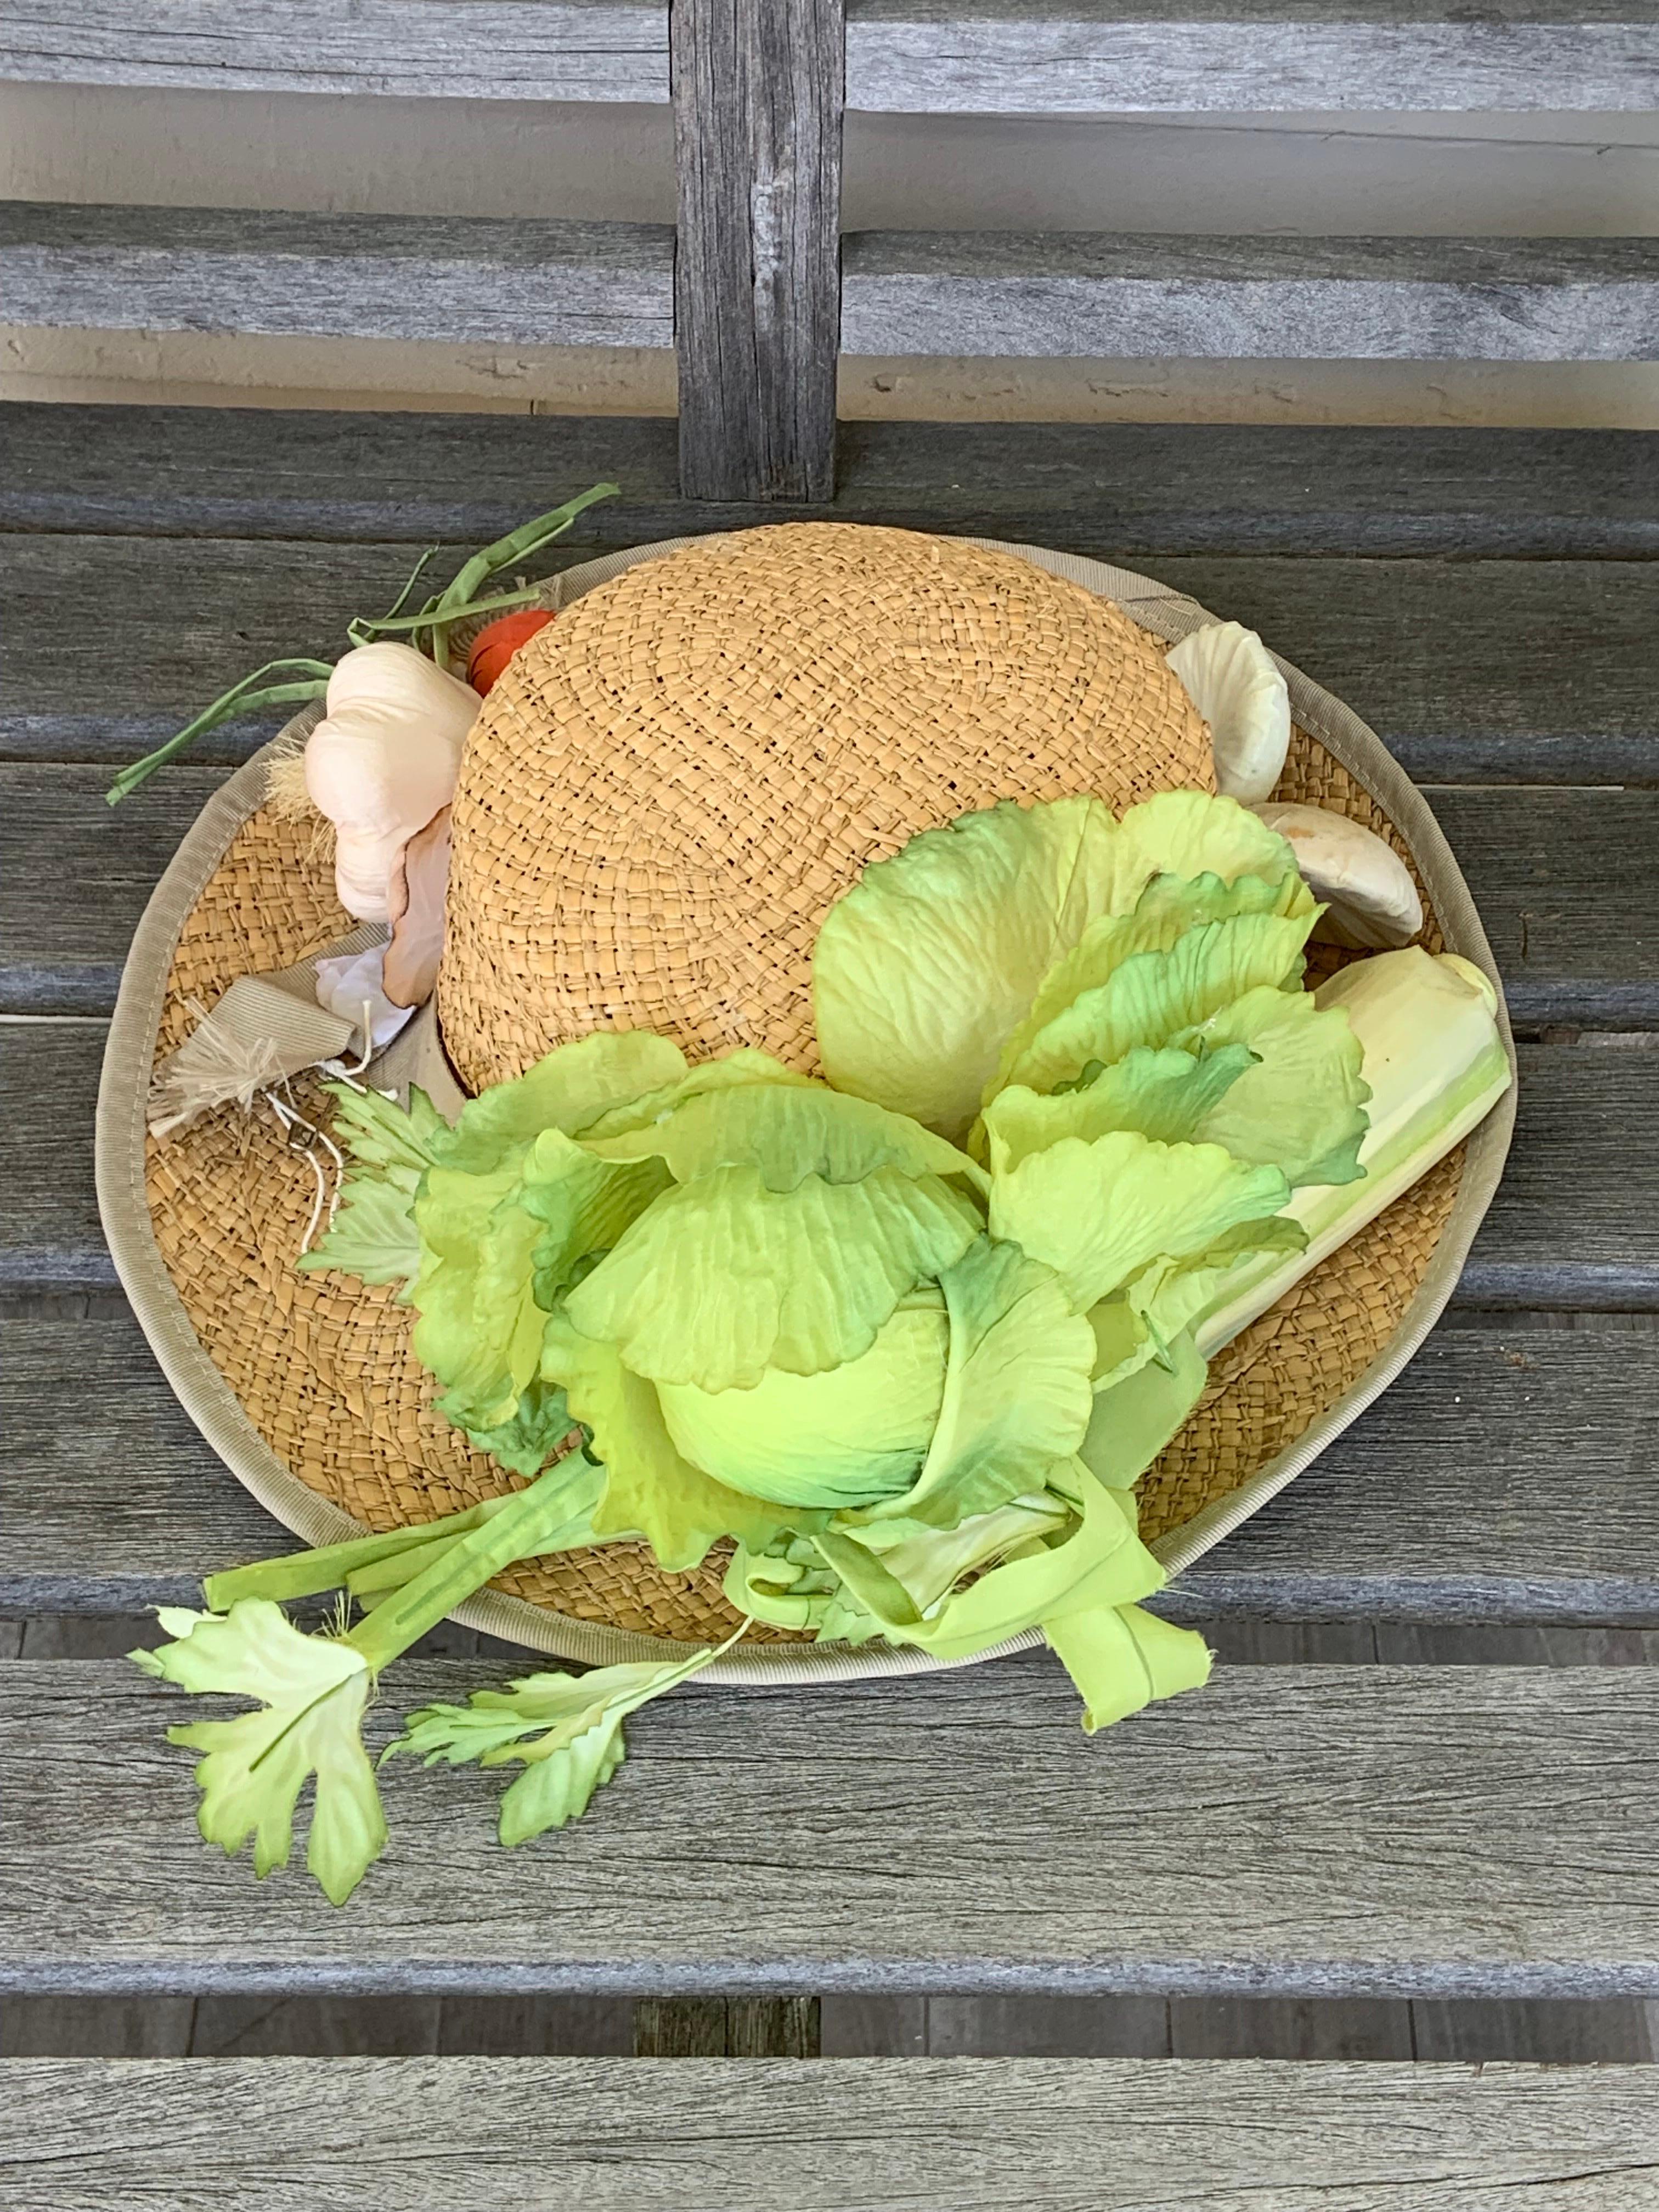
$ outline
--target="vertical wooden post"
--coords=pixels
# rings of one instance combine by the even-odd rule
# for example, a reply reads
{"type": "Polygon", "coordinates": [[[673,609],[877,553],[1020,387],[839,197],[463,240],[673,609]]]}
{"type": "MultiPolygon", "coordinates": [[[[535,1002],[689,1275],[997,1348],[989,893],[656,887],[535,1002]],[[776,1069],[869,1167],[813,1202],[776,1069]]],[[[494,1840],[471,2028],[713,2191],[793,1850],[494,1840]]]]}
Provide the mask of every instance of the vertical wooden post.
{"type": "Polygon", "coordinates": [[[670,0],[671,70],[679,186],[675,295],[682,491],[701,500],[820,501],[833,495],[836,363],[840,326],[839,210],[844,74],[844,0],[670,0]]]}

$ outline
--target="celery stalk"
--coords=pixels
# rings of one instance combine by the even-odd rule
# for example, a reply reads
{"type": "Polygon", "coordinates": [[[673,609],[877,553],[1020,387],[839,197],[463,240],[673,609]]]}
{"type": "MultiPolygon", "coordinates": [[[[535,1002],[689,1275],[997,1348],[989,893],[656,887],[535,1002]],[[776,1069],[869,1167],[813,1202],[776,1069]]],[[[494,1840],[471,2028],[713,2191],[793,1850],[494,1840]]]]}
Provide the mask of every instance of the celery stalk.
{"type": "Polygon", "coordinates": [[[1371,1090],[1369,1130],[1358,1153],[1362,1178],[1347,1185],[1309,1185],[1297,1190],[1282,1212],[1300,1223],[1310,1237],[1306,1249],[1291,1255],[1261,1255],[1242,1261],[1225,1276],[1214,1300],[1194,1327],[1199,1352],[1207,1359],[1267,1309],[1293,1285],[1381,1212],[1476,1127],[1510,1086],[1512,1069],[1495,1020],[1496,994],[1487,979],[1468,960],[1412,947],[1352,963],[1316,993],[1320,1006],[1346,1006],[1364,1051],[1363,1073],[1371,1090]]]}

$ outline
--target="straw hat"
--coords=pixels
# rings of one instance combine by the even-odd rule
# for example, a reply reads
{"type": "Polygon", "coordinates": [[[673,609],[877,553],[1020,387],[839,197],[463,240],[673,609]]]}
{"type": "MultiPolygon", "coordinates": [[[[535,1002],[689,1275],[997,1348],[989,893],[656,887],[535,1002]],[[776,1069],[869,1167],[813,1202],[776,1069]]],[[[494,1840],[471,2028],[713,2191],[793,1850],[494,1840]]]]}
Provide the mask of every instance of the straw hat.
{"type": "MultiPolygon", "coordinates": [[[[1090,790],[1119,810],[1164,787],[1214,788],[1207,731],[1164,659],[1169,643],[1215,617],[1143,576],[1040,550],[821,523],[647,546],[568,572],[548,592],[562,611],[513,661],[484,703],[462,763],[437,1021],[450,1064],[468,1090],[518,1074],[555,1044],[604,1026],[663,1030],[694,1057],[749,1043],[811,1071],[809,954],[822,915],[864,866],[927,828],[1000,798],[1044,799],[1090,790]]],[[[165,1370],[207,1438],[252,1491],[307,1544],[437,1517],[514,1484],[441,1419],[392,1291],[295,1268],[313,1203],[313,1178],[272,1121],[227,1106],[159,1140],[147,1136],[143,1102],[152,1066],[237,977],[286,968],[348,933],[317,828],[270,806],[262,754],[215,795],[155,893],[130,955],[106,1058],[98,1133],[100,1204],[118,1272],[165,1370]]],[[[1402,1367],[1443,1307],[1500,1172],[1513,1109],[1507,1099],[1472,1138],[1225,1349],[1195,1413],[1142,1483],[1142,1531],[1170,1567],[1183,1566],[1310,1462],[1402,1367]]],[[[616,1661],[731,1631],[719,1557],[689,1574],[664,1575],[638,1544],[521,1563],[462,1612],[475,1625],[576,1660],[616,1661]]],[[[1286,666],[1296,726],[1280,794],[1346,812],[1382,833],[1407,860],[1425,898],[1426,945],[1492,963],[1461,873],[1424,802],[1371,732],[1328,694],[1286,666]]],[[[838,1650],[761,1631],[720,1666],[754,1678],[924,1668],[921,1651],[838,1650]]],[[[327,1118],[321,1092],[299,1085],[304,1110],[327,1118]]]]}

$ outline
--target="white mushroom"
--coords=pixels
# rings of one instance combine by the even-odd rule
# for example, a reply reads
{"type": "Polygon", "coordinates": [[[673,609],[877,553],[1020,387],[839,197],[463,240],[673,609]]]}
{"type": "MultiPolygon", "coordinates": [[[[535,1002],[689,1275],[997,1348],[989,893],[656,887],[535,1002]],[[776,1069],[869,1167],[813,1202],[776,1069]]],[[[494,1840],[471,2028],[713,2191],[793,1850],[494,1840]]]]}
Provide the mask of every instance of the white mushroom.
{"type": "Polygon", "coordinates": [[[336,889],[348,912],[366,921],[388,920],[388,891],[393,866],[406,845],[453,797],[462,748],[478,710],[478,695],[409,647],[384,641],[350,651],[337,664],[328,685],[325,718],[312,732],[305,749],[305,785],[313,804],[336,826],[336,889]]]}
{"type": "Polygon", "coordinates": [[[1364,825],[1345,816],[1302,803],[1268,803],[1251,809],[1267,826],[1290,842],[1304,880],[1328,908],[1313,932],[1315,937],[1356,949],[1381,950],[1406,946],[1419,934],[1424,921],[1422,904],[1409,871],[1392,847],[1364,825]]]}
{"type": "Polygon", "coordinates": [[[1220,793],[1248,805],[1270,797],[1283,770],[1291,734],[1290,704],[1285,680],[1258,635],[1235,622],[1209,624],[1192,633],[1170,650],[1165,658],[1210,727],[1217,786],[1220,793]]]}

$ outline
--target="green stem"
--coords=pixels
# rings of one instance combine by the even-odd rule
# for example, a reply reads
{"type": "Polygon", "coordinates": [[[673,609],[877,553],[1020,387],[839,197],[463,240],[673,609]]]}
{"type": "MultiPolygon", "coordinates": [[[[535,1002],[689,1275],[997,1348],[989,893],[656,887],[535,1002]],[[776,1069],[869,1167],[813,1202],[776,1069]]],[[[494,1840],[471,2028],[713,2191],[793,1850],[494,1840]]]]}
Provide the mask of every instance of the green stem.
{"type": "Polygon", "coordinates": [[[291,658],[270,661],[246,676],[218,697],[161,747],[121,770],[106,793],[106,803],[113,807],[146,781],[156,769],[185,749],[197,738],[233,717],[270,705],[289,703],[325,696],[332,665],[308,659],[291,658]],[[280,684],[256,690],[259,679],[277,671],[294,669],[307,671],[307,680],[280,684]]]}
{"type": "Polygon", "coordinates": [[[385,1561],[455,1538],[482,1524],[509,1503],[514,1493],[507,1493],[438,1521],[368,1536],[279,1558],[210,1576],[203,1583],[205,1604],[214,1612],[224,1612],[242,1597],[261,1597],[281,1602],[344,1588],[352,1575],[385,1561]]]}
{"type": "Polygon", "coordinates": [[[442,1548],[441,1556],[352,1628],[345,1640],[361,1653],[375,1675],[510,1564],[520,1559],[592,1541],[592,1516],[606,1480],[605,1470],[574,1453],[526,1489],[509,1495],[489,1518],[442,1548]]]}
{"type": "Polygon", "coordinates": [[[438,544],[431,544],[422,551],[385,619],[389,621],[401,615],[422,574],[441,549],[438,544]]]}
{"type": "MultiPolygon", "coordinates": [[[[356,618],[348,627],[348,633],[356,645],[368,642],[372,635],[382,633],[411,633],[434,625],[434,614],[424,609],[414,616],[396,619],[356,618]]],[[[537,583],[504,594],[471,603],[457,611],[457,619],[521,606],[540,598],[544,586],[537,583]]]]}
{"type": "Polygon", "coordinates": [[[583,511],[603,500],[618,495],[621,487],[608,481],[594,486],[563,505],[532,520],[472,556],[440,596],[434,611],[439,618],[433,625],[433,659],[441,667],[448,668],[448,622],[472,611],[473,595],[489,575],[529,556],[563,533],[583,511]]]}

